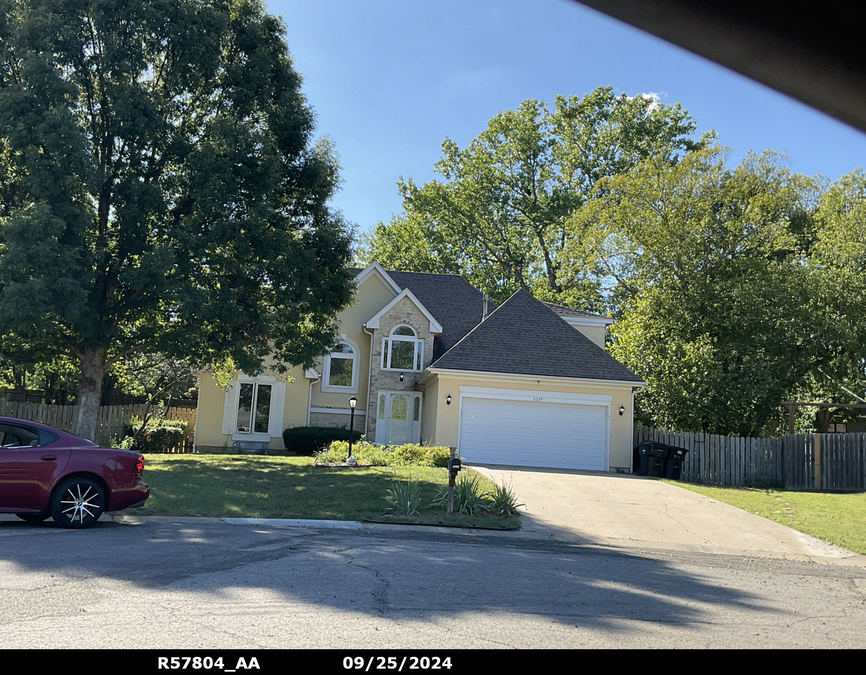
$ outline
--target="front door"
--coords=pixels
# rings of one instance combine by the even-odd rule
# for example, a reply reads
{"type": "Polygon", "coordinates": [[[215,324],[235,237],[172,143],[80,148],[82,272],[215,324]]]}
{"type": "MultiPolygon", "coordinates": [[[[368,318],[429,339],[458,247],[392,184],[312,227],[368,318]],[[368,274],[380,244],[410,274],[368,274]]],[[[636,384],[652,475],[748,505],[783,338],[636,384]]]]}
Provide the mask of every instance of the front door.
{"type": "Polygon", "coordinates": [[[379,411],[376,430],[376,443],[388,445],[400,445],[408,443],[418,443],[420,438],[421,392],[379,392],[379,411]]]}

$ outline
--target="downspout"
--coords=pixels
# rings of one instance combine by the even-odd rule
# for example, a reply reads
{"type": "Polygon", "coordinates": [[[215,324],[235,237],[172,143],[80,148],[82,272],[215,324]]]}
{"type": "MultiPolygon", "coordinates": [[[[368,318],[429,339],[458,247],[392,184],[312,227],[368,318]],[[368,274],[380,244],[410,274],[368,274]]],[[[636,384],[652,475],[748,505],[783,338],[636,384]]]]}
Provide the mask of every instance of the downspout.
{"type": "Polygon", "coordinates": [[[630,473],[634,474],[634,449],[633,445],[635,437],[634,418],[634,413],[635,407],[634,403],[636,391],[640,391],[641,387],[631,387],[631,394],[630,419],[630,437],[631,439],[629,443],[630,449],[629,455],[630,473]]]}
{"type": "MultiPolygon", "coordinates": [[[[365,416],[364,437],[367,441],[371,440],[367,438],[370,413],[370,404],[371,400],[370,396],[371,392],[372,367],[374,343],[374,333],[367,328],[367,324],[365,322],[362,326],[364,332],[370,334],[370,345],[368,370],[367,407],[365,416]]],[[[374,412],[378,410],[378,400],[374,408],[374,412]]]]}
{"type": "Polygon", "coordinates": [[[199,409],[200,393],[202,389],[202,376],[200,371],[196,373],[198,390],[199,395],[197,399],[196,406],[196,414],[193,435],[193,454],[197,453],[197,432],[199,420],[199,409]]]}

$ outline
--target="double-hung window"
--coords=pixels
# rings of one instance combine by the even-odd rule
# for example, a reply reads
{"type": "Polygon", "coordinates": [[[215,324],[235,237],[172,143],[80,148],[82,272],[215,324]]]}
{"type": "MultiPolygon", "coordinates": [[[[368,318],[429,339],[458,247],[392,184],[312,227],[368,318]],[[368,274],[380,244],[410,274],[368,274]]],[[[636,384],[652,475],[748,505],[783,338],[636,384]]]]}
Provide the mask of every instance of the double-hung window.
{"type": "Polygon", "coordinates": [[[418,338],[414,330],[410,326],[402,325],[394,328],[389,335],[383,340],[382,359],[382,369],[393,370],[421,371],[423,363],[423,351],[424,341],[418,338]]]}

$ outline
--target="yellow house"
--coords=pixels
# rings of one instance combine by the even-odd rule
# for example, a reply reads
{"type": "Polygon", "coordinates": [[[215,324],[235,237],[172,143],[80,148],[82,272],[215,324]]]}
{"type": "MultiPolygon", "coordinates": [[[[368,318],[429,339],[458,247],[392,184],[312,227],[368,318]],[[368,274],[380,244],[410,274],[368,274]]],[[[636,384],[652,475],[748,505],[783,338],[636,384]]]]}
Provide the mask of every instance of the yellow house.
{"type": "Polygon", "coordinates": [[[350,397],[358,400],[352,424],[374,442],[391,445],[412,442],[456,446],[465,462],[607,471],[631,468],[634,391],[645,383],[603,349],[605,328],[610,318],[536,300],[522,289],[497,308],[460,276],[386,271],[376,262],[357,272],[355,303],[339,314],[340,342],[312,369],[293,368],[288,377],[267,373],[252,377],[240,373],[224,390],[206,373],[201,374],[195,445],[200,453],[235,447],[281,452],[284,428],[308,425],[350,427],[350,397]]]}

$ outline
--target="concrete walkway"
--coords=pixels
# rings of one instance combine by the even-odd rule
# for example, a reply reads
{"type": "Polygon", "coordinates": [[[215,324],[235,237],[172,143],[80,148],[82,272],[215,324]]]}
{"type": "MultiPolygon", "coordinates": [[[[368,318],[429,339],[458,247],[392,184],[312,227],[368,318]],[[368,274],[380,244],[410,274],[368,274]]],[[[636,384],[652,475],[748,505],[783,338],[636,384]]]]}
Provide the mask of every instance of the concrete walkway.
{"type": "Polygon", "coordinates": [[[524,506],[521,530],[527,536],[545,536],[553,539],[622,547],[636,547],[833,561],[837,563],[845,560],[858,565],[866,564],[865,557],[716,500],[652,478],[627,475],[472,466],[477,470],[501,484],[510,485],[524,506]]]}

